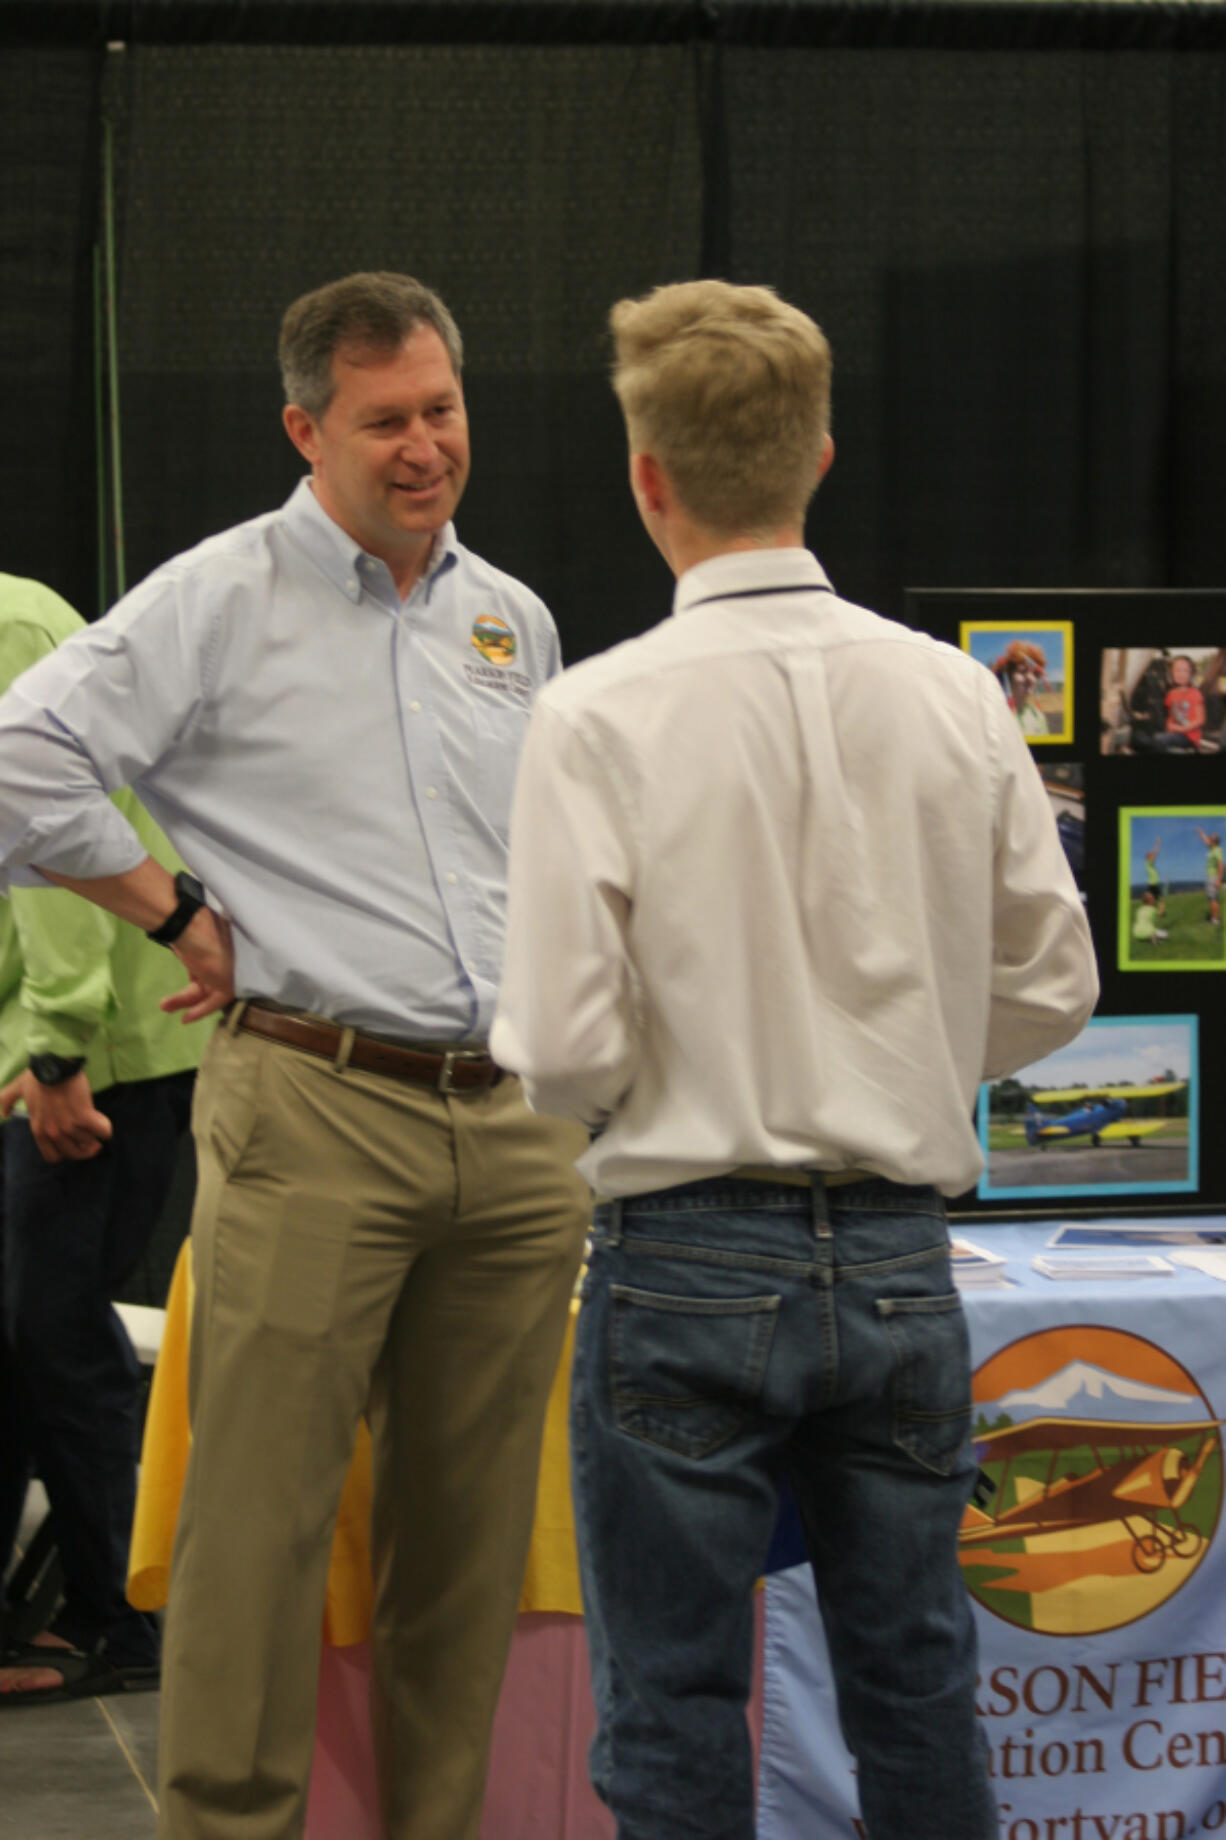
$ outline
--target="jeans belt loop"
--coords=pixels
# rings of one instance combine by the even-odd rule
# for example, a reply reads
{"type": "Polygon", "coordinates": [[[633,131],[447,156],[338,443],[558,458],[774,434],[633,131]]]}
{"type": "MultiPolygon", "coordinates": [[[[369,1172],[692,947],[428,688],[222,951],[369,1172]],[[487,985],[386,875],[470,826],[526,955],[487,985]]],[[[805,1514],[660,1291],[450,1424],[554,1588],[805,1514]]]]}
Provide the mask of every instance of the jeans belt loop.
{"type": "Polygon", "coordinates": [[[619,1198],[614,1200],[609,1204],[608,1225],[605,1235],[605,1243],[610,1248],[615,1248],[621,1244],[622,1235],[623,1201],[619,1198]]]}
{"type": "Polygon", "coordinates": [[[332,1063],[336,1072],[342,1075],[346,1072],[356,1038],[356,1030],[351,1026],[346,1025],[342,1029],[337,1051],[332,1063]]]}
{"type": "Polygon", "coordinates": [[[818,1239],[830,1237],[831,1231],[827,1187],[824,1174],[819,1171],[813,1171],[810,1178],[814,1226],[818,1239]]]}
{"type": "Polygon", "coordinates": [[[222,1026],[233,1038],[240,1028],[243,1016],[249,1006],[249,999],[237,999],[229,1007],[225,1013],[222,1026]]]}

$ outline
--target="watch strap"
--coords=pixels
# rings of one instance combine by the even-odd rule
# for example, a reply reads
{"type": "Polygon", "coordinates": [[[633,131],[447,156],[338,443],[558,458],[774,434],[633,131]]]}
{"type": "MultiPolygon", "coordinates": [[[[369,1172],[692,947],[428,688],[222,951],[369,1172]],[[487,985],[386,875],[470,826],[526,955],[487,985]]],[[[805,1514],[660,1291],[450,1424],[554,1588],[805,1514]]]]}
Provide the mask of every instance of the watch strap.
{"type": "Polygon", "coordinates": [[[174,877],[174,888],[179,898],[175,909],[158,927],[147,931],[146,935],[151,941],[168,947],[173,945],[205,904],[205,894],[202,884],[186,871],[181,871],[174,877]]]}
{"type": "Polygon", "coordinates": [[[40,1085],[49,1086],[61,1085],[81,1071],[85,1064],[85,1056],[67,1057],[51,1052],[34,1052],[29,1055],[29,1068],[35,1079],[40,1085]]]}

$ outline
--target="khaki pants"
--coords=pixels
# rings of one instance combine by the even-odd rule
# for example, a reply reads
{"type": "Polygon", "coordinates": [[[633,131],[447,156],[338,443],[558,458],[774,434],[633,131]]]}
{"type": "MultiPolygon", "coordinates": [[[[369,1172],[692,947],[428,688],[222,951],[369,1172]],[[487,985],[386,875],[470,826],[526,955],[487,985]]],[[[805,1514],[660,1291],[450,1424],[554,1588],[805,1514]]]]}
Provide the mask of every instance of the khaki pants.
{"type": "Polygon", "coordinates": [[[483,1093],[455,1096],[350,1069],[223,1027],[208,1046],[195,1099],[200,1181],[193,1230],[196,1295],[191,1357],[192,1451],[174,1554],[163,1665],[160,1831],[165,1840],[292,1840],[302,1832],[313,1741],[321,1625],[332,1528],[359,1416],[368,1412],[374,1453],[375,1731],[389,1840],[477,1840],[490,1730],[518,1604],[531,1528],[543,1419],[587,1222],[589,1194],[571,1165],[584,1140],[577,1128],[530,1114],[512,1078],[483,1093]]]}

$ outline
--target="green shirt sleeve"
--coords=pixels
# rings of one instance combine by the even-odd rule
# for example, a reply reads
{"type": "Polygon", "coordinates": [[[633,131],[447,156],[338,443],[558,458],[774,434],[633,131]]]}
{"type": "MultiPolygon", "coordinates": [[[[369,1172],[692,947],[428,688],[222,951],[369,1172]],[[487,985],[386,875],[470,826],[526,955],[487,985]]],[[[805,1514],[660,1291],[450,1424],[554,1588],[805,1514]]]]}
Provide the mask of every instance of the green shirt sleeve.
{"type": "MultiPolygon", "coordinates": [[[[11,918],[17,937],[23,971],[16,1004],[21,1013],[20,1033],[26,1053],[52,1052],[67,1056],[87,1055],[90,1041],[112,1006],[113,996],[109,959],[117,922],[108,914],[64,890],[17,887],[10,892],[11,918]]],[[[0,624],[0,691],[7,690],[24,671],[54,650],[55,640],[48,628],[36,619],[14,618],[0,624]]]]}
{"type": "Polygon", "coordinates": [[[21,674],[55,649],[54,642],[45,627],[33,620],[18,618],[0,624],[0,693],[7,691],[21,674]]]}
{"type": "Polygon", "coordinates": [[[106,912],[64,890],[13,888],[10,896],[24,970],[19,1001],[25,1020],[25,1037],[28,1053],[51,1052],[67,1056],[86,1055],[93,1035],[109,1014],[114,998],[109,960],[117,922],[106,912]]]}

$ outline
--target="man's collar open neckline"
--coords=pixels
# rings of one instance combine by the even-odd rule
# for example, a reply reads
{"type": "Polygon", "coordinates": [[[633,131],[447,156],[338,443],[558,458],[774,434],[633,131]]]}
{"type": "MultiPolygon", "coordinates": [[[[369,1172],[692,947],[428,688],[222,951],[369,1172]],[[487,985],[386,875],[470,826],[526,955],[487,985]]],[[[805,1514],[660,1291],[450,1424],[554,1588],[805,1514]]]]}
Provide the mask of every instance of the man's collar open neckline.
{"type": "MultiPolygon", "coordinates": [[[[370,571],[386,564],[368,552],[320,506],[308,475],[301,479],[284,508],[290,528],[312,560],[339,591],[356,604],[369,584],[370,571]]],[[[435,533],[429,563],[413,589],[432,582],[446,565],[457,557],[459,547],[453,523],[449,521],[435,533]]]]}

